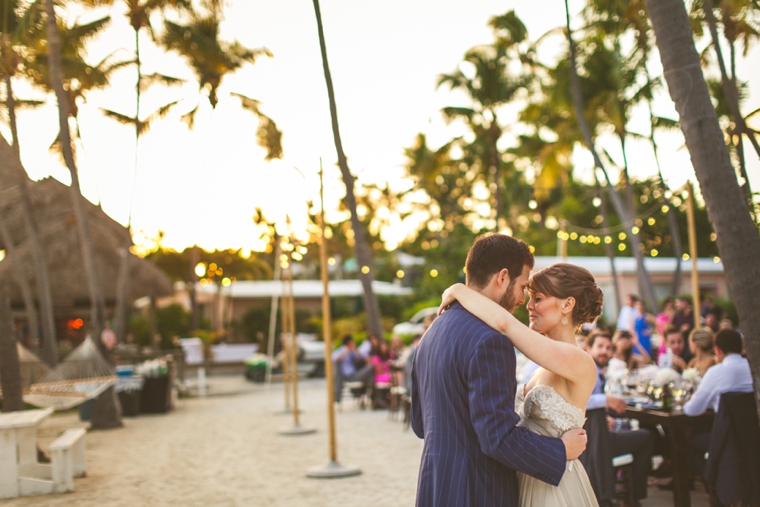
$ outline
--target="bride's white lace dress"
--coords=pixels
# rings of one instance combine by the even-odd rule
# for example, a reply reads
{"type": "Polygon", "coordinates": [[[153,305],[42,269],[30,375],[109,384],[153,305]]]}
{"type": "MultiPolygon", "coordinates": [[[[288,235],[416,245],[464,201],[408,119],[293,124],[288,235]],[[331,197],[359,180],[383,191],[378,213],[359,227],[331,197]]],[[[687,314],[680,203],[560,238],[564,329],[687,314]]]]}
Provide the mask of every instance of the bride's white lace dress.
{"type": "MultiPolygon", "coordinates": [[[[566,401],[553,387],[545,385],[536,385],[524,396],[524,385],[518,391],[516,399],[516,411],[521,417],[520,425],[538,434],[558,438],[569,429],[583,427],[585,412],[566,401]]],[[[531,476],[518,472],[519,496],[519,507],[568,507],[599,506],[585,470],[580,461],[574,460],[567,463],[565,472],[558,486],[552,486],[531,476]]]]}

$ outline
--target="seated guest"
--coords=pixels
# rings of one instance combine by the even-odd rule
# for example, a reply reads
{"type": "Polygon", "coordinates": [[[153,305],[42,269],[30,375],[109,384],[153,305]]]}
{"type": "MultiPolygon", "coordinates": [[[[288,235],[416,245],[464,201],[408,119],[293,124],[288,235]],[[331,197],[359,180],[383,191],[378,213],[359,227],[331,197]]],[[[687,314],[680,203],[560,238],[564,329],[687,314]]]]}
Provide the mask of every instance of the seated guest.
{"type": "Polygon", "coordinates": [[[358,350],[365,358],[367,358],[374,354],[376,354],[380,339],[376,334],[372,332],[368,332],[365,340],[359,345],[358,350]]]}
{"type": "Polygon", "coordinates": [[[694,356],[688,364],[688,368],[695,368],[698,372],[700,377],[704,376],[706,371],[711,367],[718,363],[713,353],[714,345],[713,341],[714,337],[713,332],[707,327],[702,327],[693,330],[690,335],[689,344],[690,349],[694,356]]]}
{"type": "Polygon", "coordinates": [[[685,404],[683,410],[686,415],[695,416],[702,414],[709,408],[717,412],[720,395],[726,392],[753,392],[752,377],[748,360],[741,356],[743,348],[741,336],[736,330],[720,330],[715,338],[715,353],[718,364],[708,369],[695,392],[685,404]]]}
{"type": "Polygon", "coordinates": [[[678,329],[672,326],[666,328],[664,338],[667,349],[671,350],[673,354],[673,358],[672,368],[677,371],[680,372],[687,368],[687,364],[692,358],[691,352],[685,347],[685,343],[682,332],[678,329]]]}
{"type": "MultiPolygon", "coordinates": [[[[608,417],[609,425],[600,429],[609,431],[609,444],[612,457],[630,453],[634,456],[633,469],[633,493],[634,505],[638,505],[640,500],[647,497],[647,480],[650,469],[654,443],[653,435],[648,430],[626,430],[612,431],[613,425],[612,419],[608,417]]],[[[588,346],[588,352],[592,357],[597,365],[598,379],[587,405],[587,412],[598,409],[604,409],[614,415],[620,415],[625,411],[626,405],[625,400],[604,393],[604,389],[606,381],[605,370],[611,357],[612,345],[609,335],[597,334],[589,337],[588,346]]],[[[597,446],[601,445],[606,440],[590,433],[586,453],[605,455],[597,446]]],[[[601,469],[607,478],[613,475],[611,459],[605,461],[604,468],[600,468],[598,463],[594,466],[586,468],[590,475],[601,469]]],[[[611,499],[599,498],[600,504],[610,504],[611,499]]],[[[596,483],[605,482],[597,479],[596,483]]]]}
{"type": "Polygon", "coordinates": [[[656,319],[654,315],[647,313],[645,304],[643,300],[639,300],[634,304],[639,316],[634,320],[634,336],[637,337],[640,347],[633,347],[633,354],[637,355],[641,354],[640,349],[644,350],[650,358],[652,353],[651,338],[653,328],[652,326],[656,323],[656,319]]]}
{"type": "Polygon", "coordinates": [[[377,353],[371,356],[370,362],[374,368],[375,374],[375,383],[391,383],[391,378],[390,365],[391,359],[389,343],[385,340],[380,340],[377,353]]]}
{"type": "Polygon", "coordinates": [[[348,334],[343,337],[342,341],[343,345],[332,353],[332,359],[340,369],[340,373],[343,381],[361,381],[367,389],[371,389],[374,385],[375,373],[375,368],[372,364],[368,364],[367,358],[358,351],[352,335],[348,334]]]}
{"type": "Polygon", "coordinates": [[[400,335],[394,334],[391,339],[390,354],[392,361],[398,360],[404,353],[405,347],[402,339],[400,335]]]}
{"type": "MultiPolygon", "coordinates": [[[[697,416],[703,414],[708,408],[717,412],[721,394],[728,392],[740,392],[749,393],[753,392],[753,381],[748,360],[741,356],[743,348],[742,339],[740,333],[734,330],[725,329],[718,332],[715,338],[715,352],[718,364],[708,369],[696,390],[683,407],[684,413],[689,416],[697,416]]],[[[704,456],[709,447],[710,432],[693,434],[687,441],[687,448],[692,471],[701,476],[705,462],[704,456]]]]}
{"type": "Polygon", "coordinates": [[[704,326],[709,328],[713,333],[717,333],[720,328],[720,318],[721,316],[719,311],[716,309],[708,313],[707,313],[704,319],[704,326]]]}
{"type": "Polygon", "coordinates": [[[651,361],[650,355],[639,342],[635,334],[624,330],[617,330],[612,339],[613,347],[613,352],[609,367],[612,369],[626,369],[630,370],[637,369],[647,364],[651,361]],[[634,355],[634,350],[638,351],[638,355],[634,355]]]}
{"type": "Polygon", "coordinates": [[[689,334],[694,327],[694,312],[692,306],[692,299],[688,296],[681,296],[676,299],[676,308],[677,310],[672,320],[672,326],[679,330],[682,335],[685,344],[689,334]]]}

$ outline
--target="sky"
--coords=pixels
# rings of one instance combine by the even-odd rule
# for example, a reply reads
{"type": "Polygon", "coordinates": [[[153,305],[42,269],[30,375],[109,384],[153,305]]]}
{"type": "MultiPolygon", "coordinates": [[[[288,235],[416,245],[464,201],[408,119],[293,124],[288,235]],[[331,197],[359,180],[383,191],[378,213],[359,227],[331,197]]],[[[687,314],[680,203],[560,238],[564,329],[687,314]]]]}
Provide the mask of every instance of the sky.
{"type": "MultiPolygon", "coordinates": [[[[142,34],[144,73],[158,72],[187,80],[181,87],[151,89],[143,96],[143,111],[147,113],[170,101],[181,99],[177,109],[140,138],[136,174],[133,130],[103,116],[102,107],[133,115],[135,71],[127,68],[115,74],[110,89],[91,93],[80,107],[81,145],[77,148],[82,193],[118,222],[127,225],[131,212],[136,244],[147,243],[163,231],[163,245],[180,250],[195,243],[206,249],[256,249],[261,245],[252,218],[256,207],[282,225],[289,214],[296,230],[303,226],[308,200],[318,200],[320,158],[325,168],[327,211],[334,209],[345,191],[337,165],[313,6],[311,0],[228,0],[220,37],[253,48],[267,46],[275,57],[261,59],[224,79],[215,111],[198,91],[193,74],[178,55],[160,51],[142,34]],[[284,159],[266,162],[254,135],[258,120],[242,109],[231,91],[260,100],[262,109],[283,131],[284,159]],[[194,132],[178,119],[201,101],[194,132]]],[[[493,40],[487,24],[489,17],[515,8],[533,40],[553,28],[564,25],[564,2],[557,1],[477,0],[470,2],[447,0],[384,1],[322,0],[321,9],[344,149],[359,183],[377,183],[403,189],[403,148],[412,145],[417,132],[426,133],[430,145],[436,147],[464,131],[461,125],[445,125],[440,112],[442,107],[467,104],[463,95],[436,88],[437,75],[455,70],[467,49],[493,40]]],[[[47,149],[57,133],[57,111],[51,96],[46,107],[19,114],[21,158],[32,180],[50,176],[69,184],[68,170],[47,149]]],[[[91,63],[110,55],[128,60],[133,53],[133,35],[120,5],[108,10],[69,12],[84,22],[111,13],[111,27],[87,48],[91,63]]],[[[674,189],[694,176],[681,132],[658,134],[665,177],[674,189]]],[[[756,47],[738,65],[738,76],[751,84],[745,112],[760,108],[760,51],[756,47]]],[[[628,152],[632,175],[642,178],[656,174],[654,159],[647,144],[632,140],[628,152]]],[[[590,155],[580,148],[574,158],[576,176],[589,178],[592,165],[590,155]]],[[[549,61],[567,49],[561,39],[548,39],[542,46],[541,56],[549,61]]],[[[655,115],[678,118],[669,97],[664,92],[655,103],[655,115]]],[[[747,151],[752,187],[760,186],[760,164],[756,155],[747,151]]],[[[41,93],[19,82],[15,91],[22,98],[42,98],[41,93]]],[[[630,129],[646,134],[646,114],[634,114],[630,129]]],[[[619,144],[611,137],[602,137],[601,144],[620,160],[619,144]]],[[[389,248],[395,246],[407,232],[401,226],[387,234],[389,248]]],[[[582,2],[571,0],[571,9],[579,13],[582,2]]],[[[514,112],[506,111],[505,123],[514,122],[514,112]]],[[[650,67],[659,76],[661,69],[655,60],[650,67]]],[[[337,220],[337,210],[327,215],[337,220]]]]}

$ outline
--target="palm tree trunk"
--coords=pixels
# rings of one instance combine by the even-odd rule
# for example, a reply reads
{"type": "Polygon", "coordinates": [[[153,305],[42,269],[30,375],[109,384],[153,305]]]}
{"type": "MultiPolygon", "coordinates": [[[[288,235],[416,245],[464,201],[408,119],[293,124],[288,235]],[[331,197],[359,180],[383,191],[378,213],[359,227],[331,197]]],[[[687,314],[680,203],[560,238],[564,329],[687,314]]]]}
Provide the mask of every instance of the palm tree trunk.
{"type": "Polygon", "coordinates": [[[618,134],[621,145],[621,150],[623,158],[623,169],[622,173],[627,207],[628,208],[629,216],[635,217],[636,213],[636,208],[634,200],[633,190],[630,179],[629,172],[629,168],[626,150],[626,136],[627,132],[624,130],[618,134]]]}
{"type": "MultiPolygon", "coordinates": [[[[116,315],[115,332],[119,341],[123,342],[126,334],[126,321],[128,313],[129,271],[130,256],[129,251],[131,244],[131,239],[125,247],[125,253],[120,258],[119,277],[117,281],[117,286],[115,304],[116,315]]],[[[139,40],[139,27],[134,29],[135,37],[135,47],[137,78],[135,89],[136,93],[135,124],[134,178],[127,228],[131,237],[131,222],[138,174],[139,140],[141,127],[140,114],[142,76],[141,71],[141,60],[139,40]]]]}
{"type": "Polygon", "coordinates": [[[76,217],[83,263],[91,300],[91,313],[90,332],[93,339],[97,344],[104,356],[108,357],[107,351],[100,340],[100,335],[105,325],[105,307],[96,265],[94,251],[89,228],[89,219],[86,212],[80,188],[77,170],[73,154],[71,136],[68,122],[69,114],[69,105],[62,78],[60,37],[57,26],[53,0],[46,0],[47,28],[50,73],[52,86],[55,91],[58,103],[59,113],[60,138],[63,157],[71,176],[70,194],[76,217]]]}
{"type": "Polygon", "coordinates": [[[9,121],[11,130],[11,134],[13,141],[13,145],[12,145],[15,156],[20,159],[20,150],[18,136],[15,100],[10,75],[5,75],[6,93],[6,105],[9,115],[9,121]]]}
{"type": "Polygon", "coordinates": [[[35,279],[42,320],[42,359],[50,366],[55,365],[58,361],[56,330],[48,271],[43,250],[39,238],[38,228],[34,219],[34,210],[28,188],[28,177],[19,159],[14,156],[10,147],[4,138],[0,135],[0,159],[5,161],[10,168],[13,179],[10,183],[16,186],[20,191],[20,198],[25,231],[29,242],[34,265],[35,279]]]}
{"type": "Polygon", "coordinates": [[[5,220],[0,216],[0,237],[5,245],[6,253],[6,257],[5,261],[14,265],[13,272],[13,276],[21,291],[27,316],[30,340],[36,347],[39,343],[39,320],[32,290],[15,247],[13,240],[5,224],[5,220]]]}
{"type": "MultiPolygon", "coordinates": [[[[18,268],[14,270],[14,277],[22,293],[29,326],[29,337],[34,346],[39,346],[39,321],[32,290],[28,280],[24,274],[20,264],[17,264],[18,268]]],[[[13,141],[12,149],[16,159],[20,161],[20,148],[18,134],[15,100],[10,72],[5,75],[6,95],[6,105],[8,110],[11,133],[13,141]]],[[[15,253],[15,245],[4,224],[0,219],[0,236],[5,244],[8,256],[13,258],[15,263],[20,259],[15,253]]],[[[4,32],[2,43],[2,54],[9,57],[8,38],[4,32]]]]}
{"type": "MultiPolygon", "coordinates": [[[[729,77],[727,73],[725,63],[720,45],[720,41],[717,29],[717,23],[714,16],[712,0],[704,0],[703,6],[711,35],[713,46],[718,62],[721,75],[722,87],[739,136],[747,135],[757,154],[760,156],[760,145],[754,135],[748,128],[740,110],[740,106],[738,100],[738,91],[736,87],[735,75],[729,77]]],[[[742,187],[743,194],[751,212],[755,211],[751,199],[751,191],[745,165],[741,164],[740,167],[742,177],[744,180],[742,187]]],[[[732,51],[732,68],[734,64],[735,58],[732,51]]],[[[739,160],[743,162],[743,153],[739,160]]]]}
{"type": "MultiPolygon", "coordinates": [[[[89,222],[79,184],[78,175],[73,153],[71,136],[68,122],[69,114],[69,106],[63,84],[61,65],[61,52],[60,41],[54,8],[54,0],[45,0],[47,18],[46,23],[48,39],[49,66],[52,85],[57,97],[59,113],[60,138],[63,157],[71,176],[70,196],[76,217],[83,263],[91,300],[90,335],[105,358],[111,362],[111,356],[100,338],[102,332],[105,327],[105,306],[95,263],[94,248],[90,237],[89,222]]],[[[91,429],[108,429],[122,426],[121,409],[115,390],[112,386],[99,396],[95,406],[91,423],[91,429]]]]}
{"type": "MultiPolygon", "coordinates": [[[[675,208],[669,199],[668,201],[668,209],[666,214],[668,222],[674,256],[676,263],[673,281],[671,287],[670,295],[674,297],[678,294],[680,288],[681,278],[681,261],[683,250],[677,219],[675,208]]],[[[661,186],[666,193],[669,189],[664,179],[660,163],[658,147],[654,135],[654,118],[651,101],[648,101],[649,114],[650,118],[650,134],[649,139],[652,146],[661,186]]],[[[647,75],[648,82],[651,82],[648,73],[647,75]]]]}
{"type": "Polygon", "coordinates": [[[115,306],[115,327],[114,331],[118,341],[123,343],[125,341],[128,315],[127,295],[129,280],[129,275],[130,253],[128,248],[121,248],[119,252],[120,260],[117,282],[117,290],[115,306]]]}
{"type": "Polygon", "coordinates": [[[639,284],[644,290],[642,295],[654,312],[659,314],[659,303],[643,259],[638,236],[632,232],[633,225],[632,219],[627,210],[625,205],[613,186],[608,173],[595,148],[591,131],[585,119],[583,101],[576,65],[576,49],[572,34],[568,1],[565,0],[566,22],[566,28],[570,51],[571,83],[573,100],[576,112],[577,120],[585,142],[593,157],[595,164],[603,173],[613,206],[621,220],[626,226],[627,233],[634,256],[637,262],[639,284]]]}
{"type": "MultiPolygon", "coordinates": [[[[198,246],[196,245],[191,248],[190,255],[190,263],[189,284],[188,288],[190,298],[191,310],[191,330],[194,332],[200,329],[200,311],[197,299],[197,294],[196,290],[198,278],[195,272],[195,268],[199,261],[199,257],[198,246]]],[[[279,262],[276,258],[275,262],[279,262]]]]}
{"type": "Polygon", "coordinates": [[[326,85],[329,97],[332,127],[339,165],[346,190],[346,203],[351,213],[351,222],[354,233],[354,250],[358,262],[359,274],[363,286],[364,304],[367,317],[367,324],[368,330],[380,336],[384,336],[378,301],[374,294],[372,287],[374,276],[372,269],[372,262],[363,227],[358,217],[356,209],[356,199],[354,193],[354,177],[350,172],[342,145],[339,129],[335,96],[328,61],[324,34],[319,4],[319,0],[313,0],[317,24],[326,85]]]}
{"type": "MultiPolygon", "coordinates": [[[[615,254],[611,243],[605,242],[605,253],[609,260],[615,299],[615,307],[618,312],[621,307],[621,298],[615,262],[615,254]]],[[[606,197],[602,191],[601,186],[595,171],[594,172],[595,182],[597,190],[599,194],[601,202],[600,206],[600,210],[602,217],[602,225],[604,229],[608,230],[609,224],[606,197]]]]}
{"type": "Polygon", "coordinates": [[[2,408],[3,412],[19,411],[24,410],[19,359],[12,319],[10,301],[7,294],[3,292],[0,295],[0,387],[3,393],[3,403],[2,408]]]}
{"type": "Polygon", "coordinates": [[[682,0],[647,0],[647,8],[654,30],[669,91],[680,117],[680,123],[707,208],[709,218],[717,235],[717,242],[730,290],[736,306],[745,340],[744,344],[753,374],[755,393],[760,413],[760,314],[756,303],[760,288],[760,235],[747,210],[712,102],[701,69],[699,57],[695,47],[689,18],[682,0]]]}

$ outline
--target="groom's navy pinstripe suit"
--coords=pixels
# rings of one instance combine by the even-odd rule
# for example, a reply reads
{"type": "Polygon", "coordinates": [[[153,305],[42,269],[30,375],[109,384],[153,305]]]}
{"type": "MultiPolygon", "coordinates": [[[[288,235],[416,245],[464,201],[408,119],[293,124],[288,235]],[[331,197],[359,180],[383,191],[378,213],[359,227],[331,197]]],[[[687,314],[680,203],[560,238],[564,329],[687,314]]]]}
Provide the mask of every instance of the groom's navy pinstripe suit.
{"type": "Polygon", "coordinates": [[[417,436],[425,439],[418,480],[417,507],[490,507],[494,506],[517,507],[518,491],[515,470],[534,476],[552,485],[558,485],[565,470],[566,456],[562,440],[540,436],[516,425],[520,421],[514,410],[516,386],[515,373],[516,365],[514,348],[510,341],[467,311],[458,303],[454,303],[427,331],[416,352],[412,374],[412,426],[417,436]]]}

